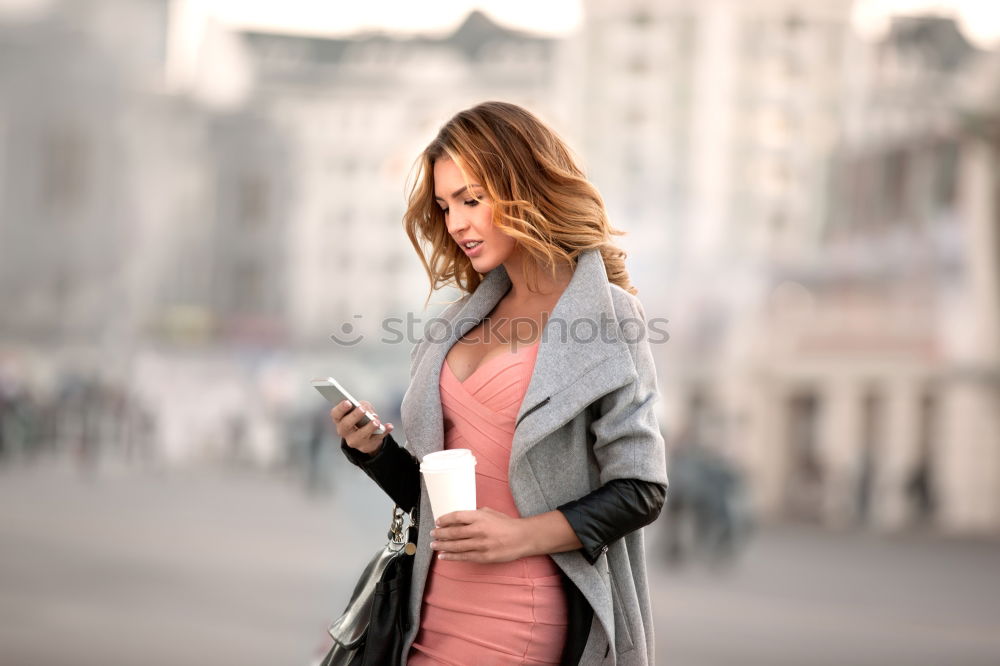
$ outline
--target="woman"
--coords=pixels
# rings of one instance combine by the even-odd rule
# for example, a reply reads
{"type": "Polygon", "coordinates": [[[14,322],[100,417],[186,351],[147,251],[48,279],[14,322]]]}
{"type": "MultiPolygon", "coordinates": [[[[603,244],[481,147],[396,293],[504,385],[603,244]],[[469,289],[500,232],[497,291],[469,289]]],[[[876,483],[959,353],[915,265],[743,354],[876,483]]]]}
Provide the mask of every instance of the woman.
{"type": "Polygon", "coordinates": [[[456,114],[424,151],[405,217],[406,230],[435,287],[455,283],[465,294],[430,324],[411,354],[411,381],[400,410],[407,444],[401,449],[390,433],[374,435],[378,420],[358,429],[359,412],[343,402],[331,411],[345,453],[402,507],[420,507],[420,546],[414,561],[410,608],[414,621],[404,645],[409,664],[653,664],[653,638],[641,529],[659,515],[667,486],[664,447],[654,412],[656,380],[642,309],[624,267],[624,253],[614,246],[601,197],[584,176],[561,139],[533,115],[512,103],[488,102],[456,114]],[[416,460],[441,448],[471,448],[476,456],[477,510],[449,513],[434,523],[416,460]]]}

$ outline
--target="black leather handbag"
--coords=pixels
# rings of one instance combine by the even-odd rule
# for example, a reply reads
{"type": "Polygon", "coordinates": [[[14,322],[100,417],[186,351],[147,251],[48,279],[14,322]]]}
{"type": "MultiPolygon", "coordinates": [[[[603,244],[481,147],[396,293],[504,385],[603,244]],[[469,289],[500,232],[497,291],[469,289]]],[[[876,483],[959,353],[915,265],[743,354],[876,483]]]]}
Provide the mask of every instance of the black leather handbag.
{"type": "Polygon", "coordinates": [[[414,509],[410,516],[410,527],[404,532],[404,517],[407,513],[395,505],[388,535],[389,541],[369,562],[357,583],[345,611],[330,627],[329,632],[335,642],[320,666],[396,666],[401,664],[403,640],[411,621],[408,610],[409,592],[418,531],[418,510],[414,509]]]}

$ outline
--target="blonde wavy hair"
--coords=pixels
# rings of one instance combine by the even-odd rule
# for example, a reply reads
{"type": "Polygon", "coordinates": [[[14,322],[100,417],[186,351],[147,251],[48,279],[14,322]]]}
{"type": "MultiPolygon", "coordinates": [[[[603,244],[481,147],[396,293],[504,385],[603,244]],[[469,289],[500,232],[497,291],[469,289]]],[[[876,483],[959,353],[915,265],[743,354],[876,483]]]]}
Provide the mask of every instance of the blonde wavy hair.
{"type": "Polygon", "coordinates": [[[488,101],[460,112],[447,122],[414,163],[418,171],[409,191],[407,208],[403,219],[404,227],[431,281],[428,302],[435,289],[453,284],[466,293],[474,292],[483,278],[447,231],[444,213],[435,200],[433,169],[437,159],[452,159],[469,183],[478,182],[484,187],[491,202],[493,224],[516,241],[526,253],[524,264],[524,277],[531,291],[537,289],[537,270],[546,266],[555,278],[559,264],[575,267],[579,254],[596,247],[601,253],[609,281],[635,295],[625,264],[626,252],[612,243],[612,236],[626,233],[610,226],[602,197],[585,176],[563,139],[529,111],[511,103],[488,101]]]}

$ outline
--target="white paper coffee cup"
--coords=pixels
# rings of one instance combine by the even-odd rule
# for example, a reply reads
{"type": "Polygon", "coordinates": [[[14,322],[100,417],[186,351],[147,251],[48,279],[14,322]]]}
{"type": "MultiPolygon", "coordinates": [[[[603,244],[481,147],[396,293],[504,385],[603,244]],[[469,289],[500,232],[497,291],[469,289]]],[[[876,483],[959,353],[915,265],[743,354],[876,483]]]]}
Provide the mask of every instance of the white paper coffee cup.
{"type": "Polygon", "coordinates": [[[426,484],[433,514],[435,520],[449,512],[476,509],[475,459],[470,449],[450,449],[425,455],[420,465],[420,469],[426,484]]]}

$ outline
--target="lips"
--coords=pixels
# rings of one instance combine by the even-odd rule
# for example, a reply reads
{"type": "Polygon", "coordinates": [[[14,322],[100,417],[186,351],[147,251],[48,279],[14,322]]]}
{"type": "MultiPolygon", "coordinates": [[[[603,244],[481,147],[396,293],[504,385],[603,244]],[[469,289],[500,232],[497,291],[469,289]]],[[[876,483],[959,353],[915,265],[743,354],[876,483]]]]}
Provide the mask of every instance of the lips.
{"type": "Polygon", "coordinates": [[[481,251],[482,246],[484,245],[484,241],[476,241],[466,240],[459,244],[468,257],[472,257],[477,256],[481,251]],[[469,244],[472,244],[470,248],[469,244]]]}

